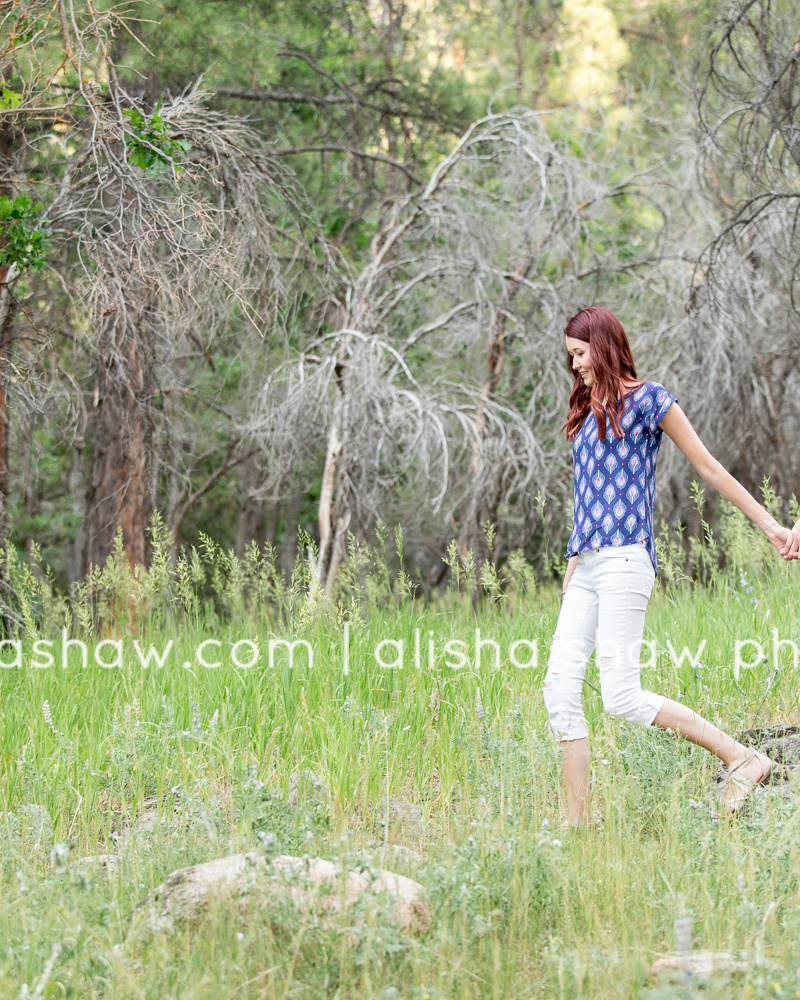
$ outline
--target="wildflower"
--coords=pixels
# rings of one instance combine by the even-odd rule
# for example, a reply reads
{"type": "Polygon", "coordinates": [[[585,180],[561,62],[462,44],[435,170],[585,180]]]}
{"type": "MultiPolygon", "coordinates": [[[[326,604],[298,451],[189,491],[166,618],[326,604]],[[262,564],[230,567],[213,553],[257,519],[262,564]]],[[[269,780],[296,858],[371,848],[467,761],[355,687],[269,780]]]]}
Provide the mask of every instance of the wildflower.
{"type": "Polygon", "coordinates": [[[45,700],[42,705],[42,711],[45,722],[56,736],[60,735],[59,731],[56,728],[53,721],[51,711],[48,700],[45,700]]]}
{"type": "Polygon", "coordinates": [[[202,735],[203,728],[200,713],[198,707],[195,702],[193,696],[190,696],[190,706],[192,710],[192,714],[193,718],[192,723],[194,731],[198,736],[202,735]]]}
{"type": "Polygon", "coordinates": [[[752,593],[754,587],[750,586],[745,589],[745,593],[752,593]]]}
{"type": "Polygon", "coordinates": [[[59,867],[63,867],[68,862],[70,851],[70,845],[63,843],[56,843],[50,852],[50,860],[59,867]]]}
{"type": "Polygon", "coordinates": [[[48,700],[45,700],[42,705],[42,710],[45,721],[48,726],[52,729],[54,729],[54,726],[51,714],[51,712],[48,700]]]}
{"type": "Polygon", "coordinates": [[[554,848],[560,848],[562,844],[561,840],[557,839],[553,839],[551,843],[554,848]]]}
{"type": "Polygon", "coordinates": [[[480,691],[479,687],[476,692],[475,710],[475,714],[476,718],[481,719],[485,716],[485,712],[481,700],[480,691]]]}
{"type": "Polygon", "coordinates": [[[756,605],[759,603],[757,599],[755,598],[751,598],[750,601],[750,603],[756,605]]]}

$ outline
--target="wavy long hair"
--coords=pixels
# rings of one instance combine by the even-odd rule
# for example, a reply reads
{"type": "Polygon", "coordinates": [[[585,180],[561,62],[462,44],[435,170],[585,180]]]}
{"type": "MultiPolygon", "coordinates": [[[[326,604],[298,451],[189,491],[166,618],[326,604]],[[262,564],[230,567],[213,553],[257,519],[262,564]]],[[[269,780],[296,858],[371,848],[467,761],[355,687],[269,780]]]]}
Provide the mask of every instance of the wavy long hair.
{"type": "Polygon", "coordinates": [[[572,440],[582,425],[590,408],[597,419],[599,439],[605,441],[608,421],[615,436],[623,437],[619,419],[623,406],[623,397],[629,391],[624,384],[625,379],[639,381],[628,338],[620,321],[607,309],[593,306],[582,309],[569,319],[564,330],[564,336],[586,342],[590,345],[591,364],[595,382],[590,389],[572,366],[572,360],[568,351],[566,355],[567,365],[575,380],[570,397],[570,408],[567,420],[561,429],[566,429],[568,440],[572,440]],[[603,405],[603,400],[616,400],[617,406],[603,405]]]}

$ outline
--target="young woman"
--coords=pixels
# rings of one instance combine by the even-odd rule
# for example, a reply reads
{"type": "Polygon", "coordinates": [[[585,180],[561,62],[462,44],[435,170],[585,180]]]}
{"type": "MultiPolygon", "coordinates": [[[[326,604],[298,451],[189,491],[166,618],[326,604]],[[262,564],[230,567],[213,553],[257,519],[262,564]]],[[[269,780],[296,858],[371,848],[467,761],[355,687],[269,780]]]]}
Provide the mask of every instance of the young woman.
{"type": "Polygon", "coordinates": [[[604,710],[631,723],[670,729],[717,755],[727,766],[730,777],[721,807],[728,813],[738,812],[759,784],[767,780],[773,763],[767,756],[741,744],[685,706],[640,687],[640,655],[646,608],[658,572],[652,521],[657,455],[664,430],[707,482],[754,521],[786,559],[792,558],[792,535],[708,452],[670,392],[657,382],[639,380],[626,334],[618,319],[605,308],[590,307],[575,314],[565,328],[567,362],[575,378],[565,430],[574,447],[574,525],[567,549],[568,563],[562,593],[562,605],[552,644],[543,691],[550,724],[562,747],[569,823],[576,826],[588,822],[589,753],[588,730],[581,706],[582,685],[588,661],[596,643],[604,710]]]}

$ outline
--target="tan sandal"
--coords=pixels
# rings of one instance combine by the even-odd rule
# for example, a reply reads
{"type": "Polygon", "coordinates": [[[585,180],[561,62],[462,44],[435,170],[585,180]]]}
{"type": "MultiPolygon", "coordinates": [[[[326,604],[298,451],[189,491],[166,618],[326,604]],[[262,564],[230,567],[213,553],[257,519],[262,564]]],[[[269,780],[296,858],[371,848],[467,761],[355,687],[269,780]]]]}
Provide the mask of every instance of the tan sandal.
{"type": "Polygon", "coordinates": [[[746,754],[732,762],[728,769],[729,777],[721,803],[726,814],[730,816],[739,816],[751,801],[751,797],[756,787],[766,783],[773,769],[776,765],[767,755],[755,750],[749,750],[746,754]],[[737,776],[735,772],[745,765],[751,762],[754,758],[758,759],[761,765],[761,775],[757,778],[746,776],[737,776]]]}

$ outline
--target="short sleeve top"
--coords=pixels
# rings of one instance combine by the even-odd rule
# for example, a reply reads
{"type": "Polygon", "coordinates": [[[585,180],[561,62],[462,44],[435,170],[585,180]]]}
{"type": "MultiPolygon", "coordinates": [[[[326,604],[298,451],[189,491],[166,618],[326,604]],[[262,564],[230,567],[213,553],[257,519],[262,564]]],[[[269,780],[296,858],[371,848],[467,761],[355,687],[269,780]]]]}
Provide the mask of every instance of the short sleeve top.
{"type": "Polygon", "coordinates": [[[596,416],[590,409],[573,442],[574,484],[574,524],[567,548],[567,558],[585,549],[645,542],[656,573],[658,572],[653,524],[657,456],[663,432],[658,425],[676,398],[660,383],[649,381],[626,394],[620,420],[623,436],[616,438],[607,419],[605,442],[599,440],[596,416]]]}

